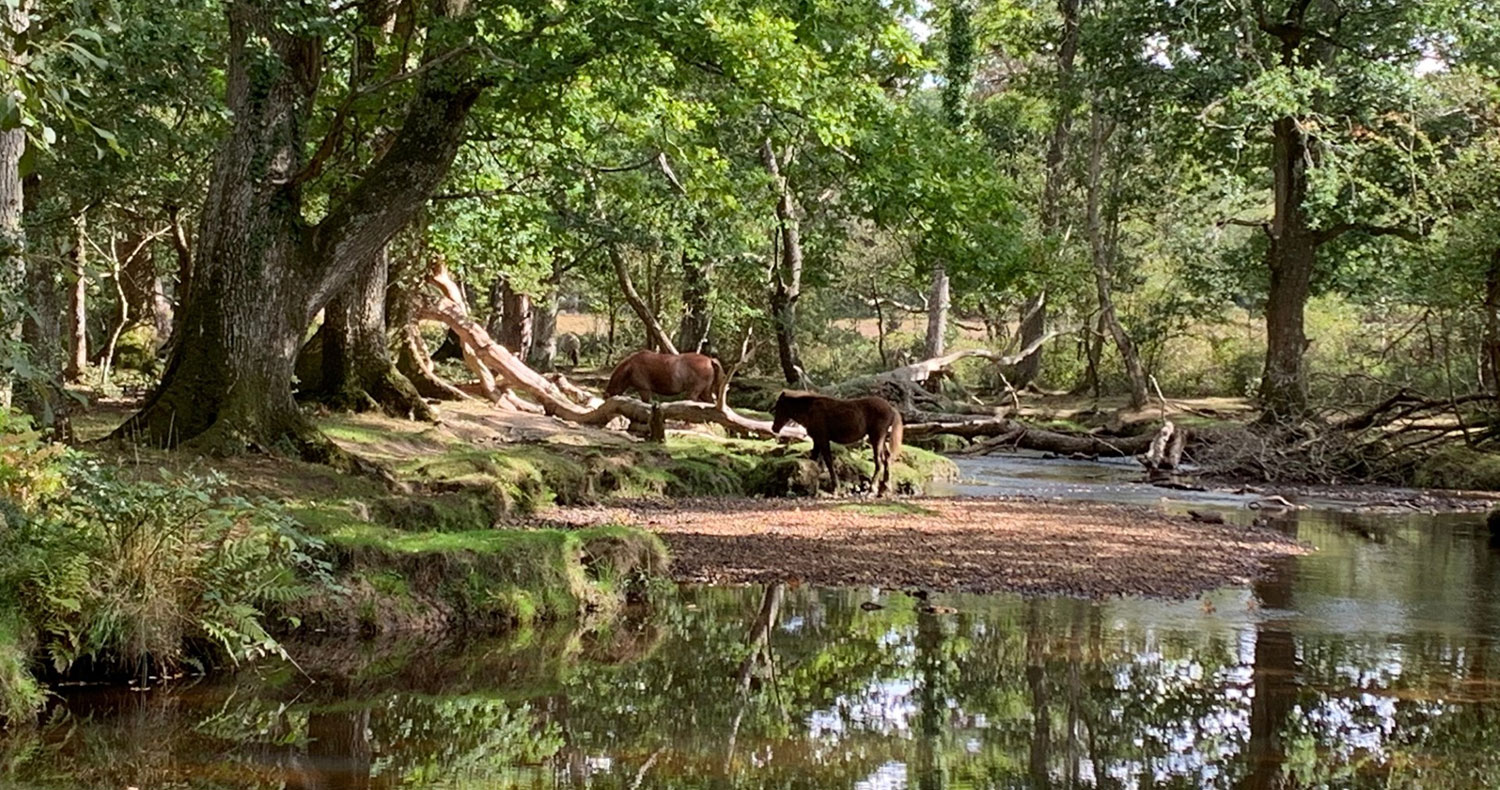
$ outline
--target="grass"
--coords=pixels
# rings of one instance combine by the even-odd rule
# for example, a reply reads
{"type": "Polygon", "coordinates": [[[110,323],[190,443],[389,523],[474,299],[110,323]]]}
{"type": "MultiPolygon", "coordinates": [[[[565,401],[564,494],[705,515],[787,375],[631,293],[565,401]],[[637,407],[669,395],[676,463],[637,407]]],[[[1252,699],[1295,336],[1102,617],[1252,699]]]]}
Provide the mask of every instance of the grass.
{"type": "Polygon", "coordinates": [[[849,503],[838,505],[833,509],[839,511],[872,516],[901,515],[932,516],[937,515],[935,510],[908,502],[892,501],[890,502],[858,503],[849,503]]]}

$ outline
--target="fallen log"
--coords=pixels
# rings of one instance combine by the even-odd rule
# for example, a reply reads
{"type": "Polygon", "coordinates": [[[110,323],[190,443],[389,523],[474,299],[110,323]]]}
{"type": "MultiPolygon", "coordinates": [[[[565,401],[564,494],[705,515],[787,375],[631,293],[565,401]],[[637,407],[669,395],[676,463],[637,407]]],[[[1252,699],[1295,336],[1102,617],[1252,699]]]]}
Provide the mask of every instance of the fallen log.
{"type": "MultiPolygon", "coordinates": [[[[618,396],[587,407],[575,403],[555,384],[526,365],[507,349],[492,340],[482,326],[467,316],[461,307],[445,296],[440,296],[421,305],[419,313],[423,318],[440,321],[454,330],[487,367],[503,378],[509,386],[537,401],[545,413],[578,424],[601,426],[620,415],[636,423],[650,424],[651,406],[633,398],[618,396]]],[[[661,415],[665,420],[694,423],[717,424],[742,435],[776,437],[769,421],[750,419],[737,414],[730,407],[689,401],[677,401],[660,404],[661,415]]],[[[780,436],[791,438],[805,438],[806,434],[800,427],[786,426],[780,436]]]]}
{"type": "Polygon", "coordinates": [[[839,397],[855,397],[872,394],[884,397],[904,412],[917,411],[919,402],[943,407],[943,401],[922,386],[931,378],[942,375],[954,364],[967,359],[983,359],[991,361],[998,367],[1013,365],[1030,355],[1051,339],[1067,332],[1062,330],[1052,330],[1014,354],[1003,354],[985,349],[965,349],[905,365],[876,374],[857,377],[827,388],[825,393],[839,397]]]}
{"type": "MultiPolygon", "coordinates": [[[[1033,427],[1009,418],[982,421],[913,423],[905,426],[905,437],[926,437],[945,434],[970,439],[992,437],[1000,437],[1002,441],[986,443],[993,449],[1002,446],[1068,455],[1080,454],[1090,456],[1123,457],[1135,456],[1147,452],[1157,435],[1106,438],[1092,435],[1073,435],[1033,427]]],[[[1187,438],[1187,430],[1178,430],[1183,440],[1187,438]]]]}

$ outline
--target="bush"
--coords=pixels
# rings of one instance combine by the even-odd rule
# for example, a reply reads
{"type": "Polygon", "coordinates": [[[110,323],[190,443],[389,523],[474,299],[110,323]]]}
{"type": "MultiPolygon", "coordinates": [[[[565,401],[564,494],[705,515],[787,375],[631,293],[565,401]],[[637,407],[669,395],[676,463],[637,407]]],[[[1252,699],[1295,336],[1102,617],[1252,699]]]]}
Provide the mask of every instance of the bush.
{"type": "Polygon", "coordinates": [[[1420,487],[1471,490],[1500,491],[1500,455],[1484,452],[1461,446],[1454,446],[1438,450],[1418,465],[1414,475],[1414,484],[1420,487]]]}
{"type": "Polygon", "coordinates": [[[313,555],[322,545],[297,531],[293,521],[277,507],[223,494],[224,479],[216,475],[163,475],[160,481],[129,480],[94,458],[70,451],[51,450],[13,431],[0,454],[0,488],[8,499],[5,528],[0,529],[0,586],[54,672],[65,673],[83,661],[95,672],[174,671],[186,664],[200,668],[224,660],[235,662],[285,652],[266,627],[279,606],[308,593],[314,583],[331,583],[328,564],[313,555]],[[28,459],[36,453],[47,459],[39,466],[28,459]]]}

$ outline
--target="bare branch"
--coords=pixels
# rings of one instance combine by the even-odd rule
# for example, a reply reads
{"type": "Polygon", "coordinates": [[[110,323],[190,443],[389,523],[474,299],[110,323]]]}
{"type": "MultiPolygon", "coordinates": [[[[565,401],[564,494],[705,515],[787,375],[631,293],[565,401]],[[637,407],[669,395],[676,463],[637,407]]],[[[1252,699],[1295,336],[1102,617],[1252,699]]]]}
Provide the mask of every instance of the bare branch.
{"type": "Polygon", "coordinates": [[[1413,229],[1397,226],[1384,226],[1361,222],[1353,223],[1339,223],[1316,233],[1314,237],[1314,243],[1320,245],[1330,242],[1350,232],[1355,232],[1373,236],[1395,236],[1413,242],[1421,240],[1423,234],[1413,229]]]}

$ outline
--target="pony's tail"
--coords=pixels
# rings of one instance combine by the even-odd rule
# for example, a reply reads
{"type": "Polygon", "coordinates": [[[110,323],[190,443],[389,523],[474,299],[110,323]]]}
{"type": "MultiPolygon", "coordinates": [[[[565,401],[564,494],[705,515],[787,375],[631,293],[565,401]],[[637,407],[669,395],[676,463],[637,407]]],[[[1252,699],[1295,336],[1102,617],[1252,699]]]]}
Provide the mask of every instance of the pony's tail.
{"type": "Polygon", "coordinates": [[[890,442],[889,453],[887,457],[887,464],[891,463],[895,461],[901,450],[904,432],[904,421],[899,411],[896,411],[894,421],[890,428],[890,442]]]}
{"type": "Polygon", "coordinates": [[[721,362],[716,358],[710,358],[713,373],[715,405],[721,410],[727,405],[727,391],[729,379],[721,362]]]}

